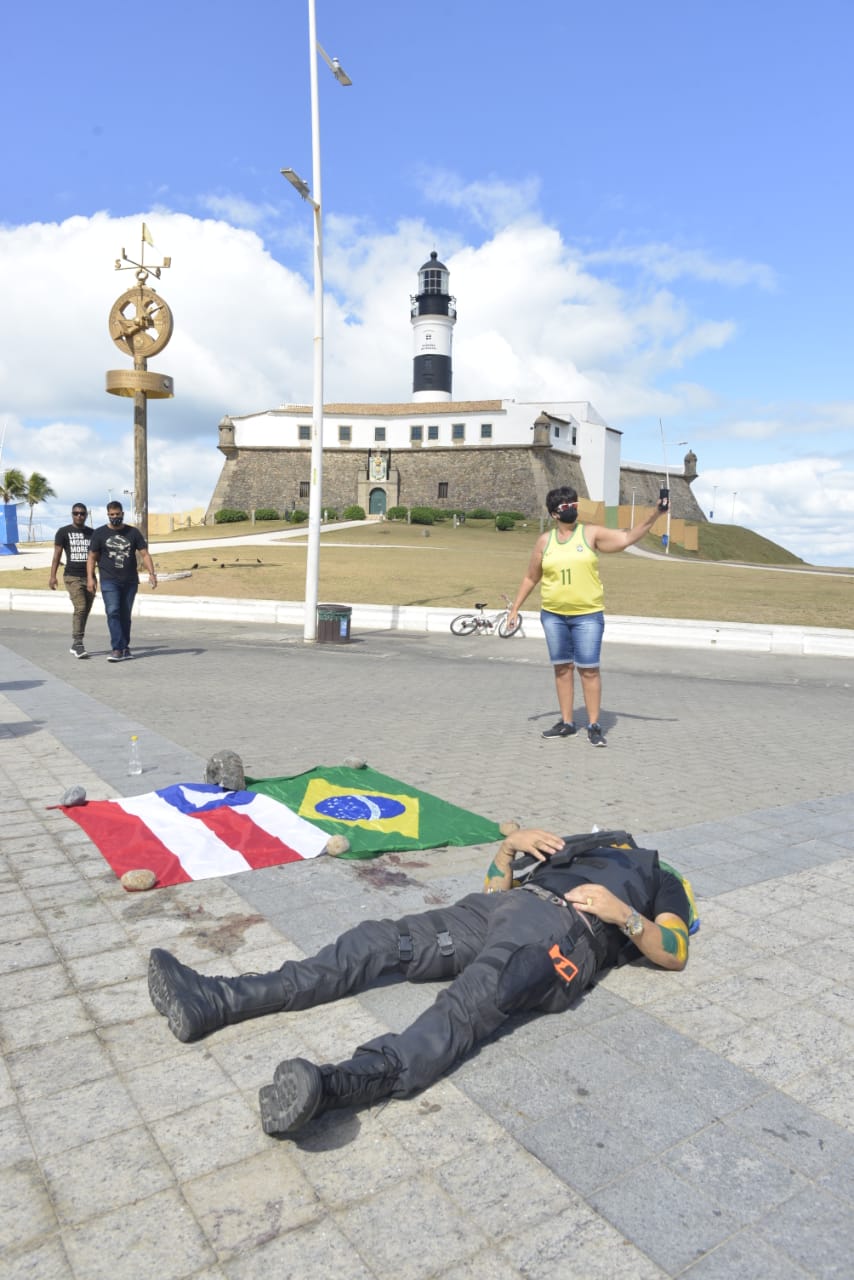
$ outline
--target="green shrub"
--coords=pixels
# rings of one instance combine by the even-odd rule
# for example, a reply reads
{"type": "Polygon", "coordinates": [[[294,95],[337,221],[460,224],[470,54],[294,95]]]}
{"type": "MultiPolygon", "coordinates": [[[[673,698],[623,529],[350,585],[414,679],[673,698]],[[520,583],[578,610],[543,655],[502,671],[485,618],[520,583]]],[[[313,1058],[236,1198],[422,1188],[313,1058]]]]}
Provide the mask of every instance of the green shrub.
{"type": "Polygon", "coordinates": [[[237,509],[223,508],[216,512],[214,516],[214,521],[218,524],[223,523],[240,522],[249,520],[248,512],[237,509]]]}
{"type": "Polygon", "coordinates": [[[281,518],[279,513],[275,508],[257,508],[254,513],[254,517],[256,521],[276,521],[281,518]]]}
{"type": "Polygon", "coordinates": [[[299,509],[295,509],[290,516],[290,523],[299,524],[305,522],[308,518],[308,514],[306,511],[299,509]]]}
{"type": "Polygon", "coordinates": [[[515,528],[515,521],[508,513],[502,513],[497,516],[495,521],[496,527],[499,531],[506,531],[515,528]]]}
{"type": "Polygon", "coordinates": [[[494,519],[495,513],[489,509],[483,508],[475,508],[467,513],[467,518],[472,519],[477,519],[490,520],[494,519]]]}
{"type": "Polygon", "coordinates": [[[410,511],[410,524],[431,525],[434,523],[434,513],[431,507],[412,507],[410,511]]]}
{"type": "Polygon", "coordinates": [[[518,511],[503,511],[495,513],[497,517],[503,516],[507,516],[515,522],[525,521],[527,518],[526,514],[518,511]]]}
{"type": "Polygon", "coordinates": [[[387,520],[396,521],[406,520],[408,513],[408,508],[405,506],[391,506],[386,513],[387,520]]]}
{"type": "Polygon", "coordinates": [[[323,510],[322,517],[324,521],[328,522],[333,521],[338,519],[338,513],[335,508],[325,507],[323,510]]]}
{"type": "Polygon", "coordinates": [[[353,504],[344,508],[343,515],[343,519],[350,521],[363,520],[367,517],[365,511],[360,505],[353,504]]]}

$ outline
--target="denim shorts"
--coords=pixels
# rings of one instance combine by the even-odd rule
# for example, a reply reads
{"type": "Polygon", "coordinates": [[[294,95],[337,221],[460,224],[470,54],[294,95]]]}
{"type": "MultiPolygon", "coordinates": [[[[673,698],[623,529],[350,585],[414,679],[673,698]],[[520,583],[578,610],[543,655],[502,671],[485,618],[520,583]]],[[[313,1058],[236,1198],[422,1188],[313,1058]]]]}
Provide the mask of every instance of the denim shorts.
{"type": "Polygon", "coordinates": [[[600,655],[604,624],[604,615],[602,611],[579,615],[561,615],[542,609],[540,617],[545,634],[550,660],[554,664],[573,664],[580,668],[588,667],[593,668],[600,666],[600,655]]]}

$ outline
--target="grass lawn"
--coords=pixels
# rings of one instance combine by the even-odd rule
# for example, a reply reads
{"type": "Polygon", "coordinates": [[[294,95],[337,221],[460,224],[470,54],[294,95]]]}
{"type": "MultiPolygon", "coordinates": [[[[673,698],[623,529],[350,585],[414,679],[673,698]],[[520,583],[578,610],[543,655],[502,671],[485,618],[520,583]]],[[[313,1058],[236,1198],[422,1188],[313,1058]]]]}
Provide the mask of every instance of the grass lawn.
{"type": "MultiPolygon", "coordinates": [[[[372,523],[322,534],[320,561],[320,599],[332,602],[381,603],[469,609],[477,600],[499,609],[503,592],[513,597],[540,529],[538,521],[499,534],[491,522],[470,521],[456,528],[447,522],[429,527],[392,523],[372,523]]],[[[781,568],[738,568],[720,561],[702,561],[678,555],[648,559],[626,553],[599,557],[608,614],[854,628],[854,579],[831,570],[797,571],[798,560],[778,547],[781,568]]],[[[156,539],[150,547],[160,574],[191,571],[192,577],[162,582],[160,591],[172,595],[300,600],[304,597],[306,541],[304,537],[276,544],[209,548],[187,546],[186,551],[158,553],[156,539]]],[[[3,572],[0,587],[45,589],[48,570],[3,572]]],[[[746,530],[740,541],[729,526],[725,546],[730,558],[749,560],[757,536],[746,530]]],[[[250,524],[181,531],[195,537],[237,536],[253,532],[250,524]]],[[[539,609],[539,591],[534,591],[524,608],[539,609]]],[[[641,545],[660,552],[658,539],[647,539],[641,545]]],[[[268,532],[278,527],[264,523],[253,531],[268,532]]]]}

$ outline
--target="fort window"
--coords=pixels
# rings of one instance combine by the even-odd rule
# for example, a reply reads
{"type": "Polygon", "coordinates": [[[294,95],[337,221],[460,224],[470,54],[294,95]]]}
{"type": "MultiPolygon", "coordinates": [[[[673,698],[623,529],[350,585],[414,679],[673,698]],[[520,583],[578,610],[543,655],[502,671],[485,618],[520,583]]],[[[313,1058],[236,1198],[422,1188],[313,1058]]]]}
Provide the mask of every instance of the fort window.
{"type": "Polygon", "coordinates": [[[339,425],[338,432],[338,439],[340,444],[350,444],[352,437],[352,428],[349,426],[339,425]]]}
{"type": "Polygon", "coordinates": [[[438,482],[438,493],[437,495],[438,499],[447,499],[449,495],[448,493],[449,487],[448,482],[438,482]]]}
{"type": "Polygon", "coordinates": [[[457,423],[458,424],[452,424],[452,443],[461,443],[465,441],[465,425],[457,423]]]}
{"type": "Polygon", "coordinates": [[[438,441],[439,437],[439,429],[438,425],[429,425],[427,429],[428,431],[428,440],[433,441],[438,441]]]}
{"type": "Polygon", "coordinates": [[[299,481],[299,498],[308,498],[310,495],[310,481],[299,481]]]}
{"type": "Polygon", "coordinates": [[[386,441],[386,427],[374,427],[374,440],[381,443],[386,441]]]}
{"type": "Polygon", "coordinates": [[[300,424],[298,427],[298,441],[311,441],[311,426],[300,424]]]}
{"type": "Polygon", "coordinates": [[[423,438],[423,427],[419,425],[417,426],[414,425],[410,427],[410,442],[414,445],[421,445],[423,438]]]}
{"type": "Polygon", "coordinates": [[[481,439],[492,439],[492,424],[482,422],[480,432],[481,439]]]}

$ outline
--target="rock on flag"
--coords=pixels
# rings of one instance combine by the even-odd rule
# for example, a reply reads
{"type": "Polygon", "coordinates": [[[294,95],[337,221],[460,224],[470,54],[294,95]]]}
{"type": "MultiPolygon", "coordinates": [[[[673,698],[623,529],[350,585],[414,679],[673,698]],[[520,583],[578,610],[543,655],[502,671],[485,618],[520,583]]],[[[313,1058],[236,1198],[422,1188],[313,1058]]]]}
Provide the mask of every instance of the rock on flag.
{"type": "Polygon", "coordinates": [[[350,843],[350,852],[343,857],[368,858],[385,852],[433,848],[446,845],[463,846],[499,840],[502,835],[494,822],[370,769],[332,767],[314,769],[295,776],[269,779],[246,779],[250,790],[282,802],[304,819],[328,833],[345,835],[350,843]]]}
{"type": "Polygon", "coordinates": [[[81,826],[119,877],[130,869],[147,868],[155,872],[158,887],[229,874],[311,858],[323,852],[329,835],[273,798],[248,791],[224,791],[214,784],[178,784],[138,796],[65,807],[64,812],[81,826]]]}

